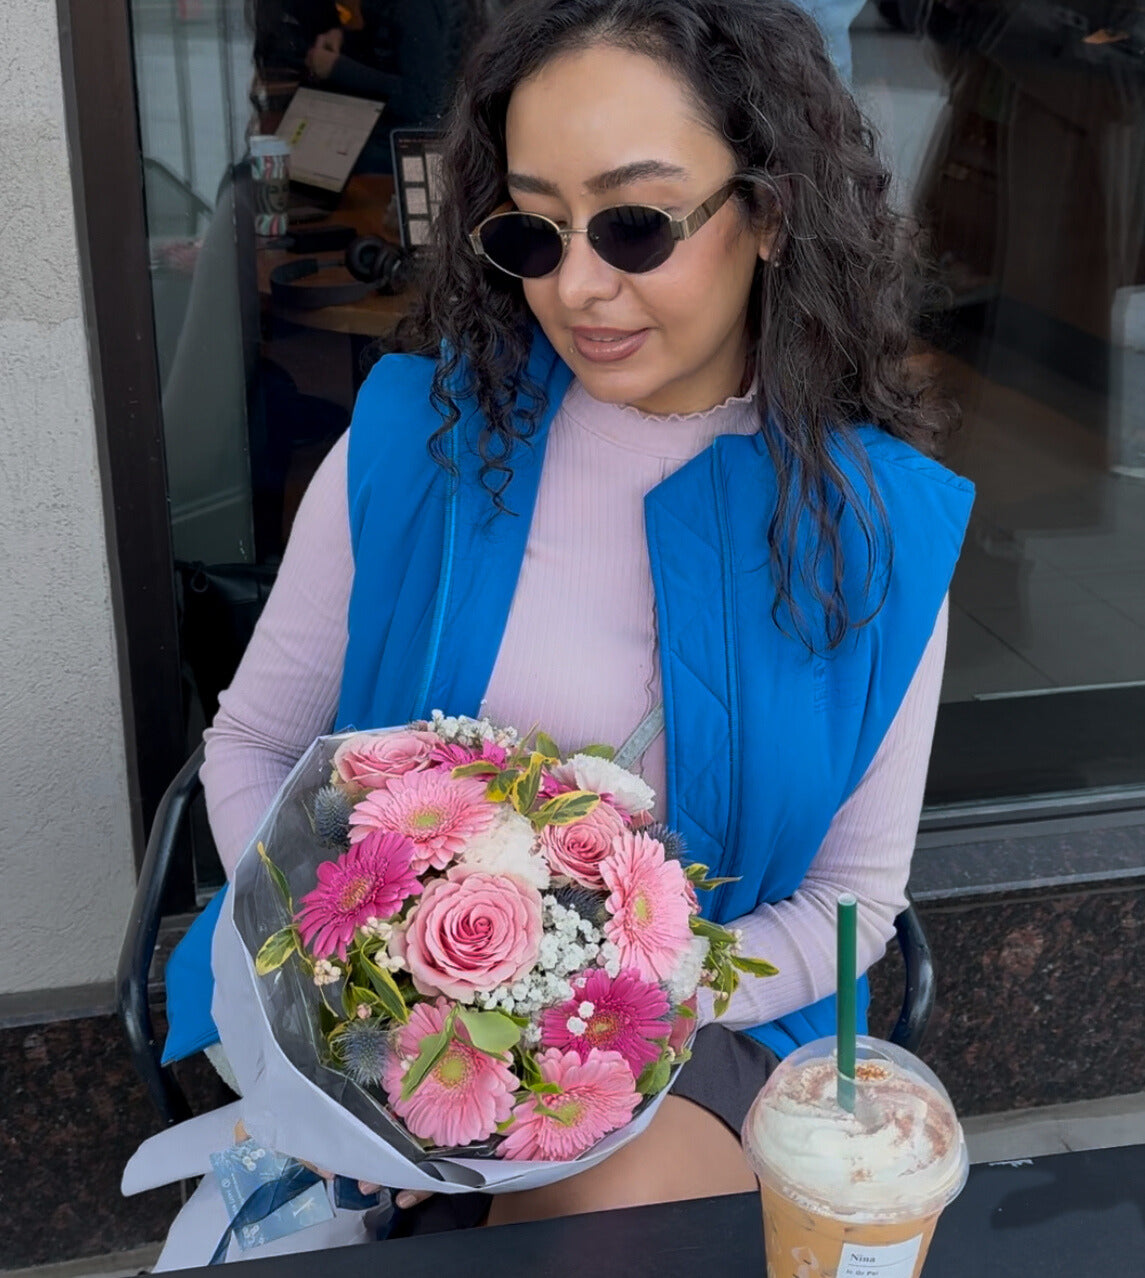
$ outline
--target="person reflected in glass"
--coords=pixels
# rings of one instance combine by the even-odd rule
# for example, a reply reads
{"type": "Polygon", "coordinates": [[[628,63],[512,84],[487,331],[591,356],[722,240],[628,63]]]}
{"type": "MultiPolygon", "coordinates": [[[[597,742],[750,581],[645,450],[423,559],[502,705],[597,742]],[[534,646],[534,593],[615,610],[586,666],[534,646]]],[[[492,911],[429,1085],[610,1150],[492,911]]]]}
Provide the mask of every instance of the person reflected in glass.
{"type": "Polygon", "coordinates": [[[738,880],[713,907],[717,918],[743,930],[743,950],[776,963],[780,976],[744,983],[719,1023],[702,997],[693,1056],[647,1130],[600,1165],[551,1187],[496,1198],[401,1195],[406,1230],[551,1216],[755,1188],[737,1136],[748,1105],[782,1053],[833,1030],[833,902],[846,891],[858,898],[860,971],[880,958],[904,901],[942,675],[949,585],[968,514],[972,488],[935,461],[950,423],[909,361],[916,258],[908,230],[887,204],[888,174],[812,19],[786,0],[521,0],[504,14],[469,61],[449,123],[442,169],[443,199],[404,353],[383,356],[361,390],[350,431],[323,463],[300,508],[275,590],[208,736],[203,778],[219,853],[232,869],[284,777],[315,736],[340,726],[379,727],[442,710],[543,727],[562,745],[624,740],[662,699],[667,727],[640,761],[666,819],[688,835],[692,855],[738,880]]]}

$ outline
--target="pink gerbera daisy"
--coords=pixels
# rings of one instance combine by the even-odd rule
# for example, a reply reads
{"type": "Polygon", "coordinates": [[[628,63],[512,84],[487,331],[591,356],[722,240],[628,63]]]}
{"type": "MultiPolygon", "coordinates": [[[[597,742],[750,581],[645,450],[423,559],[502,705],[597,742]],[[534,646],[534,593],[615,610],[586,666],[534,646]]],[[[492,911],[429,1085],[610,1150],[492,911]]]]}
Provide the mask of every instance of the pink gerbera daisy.
{"type": "Polygon", "coordinates": [[[406,1101],[401,1099],[404,1063],[417,1059],[422,1039],[441,1030],[449,1011],[450,1002],[442,999],[414,1006],[408,1023],[397,1033],[397,1051],[385,1068],[382,1082],[393,1110],[415,1136],[442,1146],[462,1146],[488,1137],[510,1116],[518,1081],[504,1061],[471,1047],[464,1026],[458,1023],[450,1046],[406,1101]]]}
{"type": "Polygon", "coordinates": [[[545,1082],[557,1084],[561,1089],[557,1094],[530,1093],[513,1108],[511,1123],[497,1153],[503,1158],[517,1160],[568,1161],[589,1148],[603,1136],[627,1123],[640,1099],[631,1070],[620,1053],[592,1048],[583,1062],[575,1051],[564,1052],[554,1048],[539,1053],[535,1059],[545,1082]]]}
{"type": "Polygon", "coordinates": [[[371,829],[382,829],[402,834],[414,843],[413,870],[420,875],[429,868],[444,869],[464,848],[469,840],[486,830],[496,816],[497,808],[485,799],[486,781],[473,778],[454,778],[441,768],[423,772],[411,772],[389,781],[384,789],[375,790],[355,806],[349,818],[351,844],[364,839],[371,829]]]}
{"type": "Polygon", "coordinates": [[[507,750],[491,741],[482,741],[480,748],[442,742],[433,748],[432,757],[434,763],[445,765],[451,768],[482,760],[490,763],[503,770],[507,760],[507,750]]]}
{"type": "Polygon", "coordinates": [[[619,1052],[637,1078],[645,1065],[659,1057],[661,1041],[667,1037],[671,1027],[664,1018],[669,1010],[669,997],[660,986],[645,981],[633,970],[622,971],[615,979],[598,969],[588,973],[574,984],[574,996],[560,1006],[544,1011],[541,1020],[543,1046],[575,1051],[583,1062],[594,1048],[619,1052]]]}
{"type": "Polygon", "coordinates": [[[388,919],[398,911],[405,900],[421,893],[422,887],[412,867],[414,844],[401,834],[366,830],[362,839],[335,860],[322,863],[317,867],[318,886],[302,897],[295,918],[303,942],[315,958],[327,958],[336,952],[343,961],[356,930],[370,918],[388,919]]]}
{"type": "Polygon", "coordinates": [[[606,938],[618,947],[622,967],[635,967],[641,977],[650,981],[667,980],[691,940],[690,918],[692,911],[687,882],[680,862],[666,858],[663,844],[645,834],[626,832],[613,840],[613,851],[599,863],[599,873],[610,893],[605,905],[611,916],[604,926],[606,938]]]}

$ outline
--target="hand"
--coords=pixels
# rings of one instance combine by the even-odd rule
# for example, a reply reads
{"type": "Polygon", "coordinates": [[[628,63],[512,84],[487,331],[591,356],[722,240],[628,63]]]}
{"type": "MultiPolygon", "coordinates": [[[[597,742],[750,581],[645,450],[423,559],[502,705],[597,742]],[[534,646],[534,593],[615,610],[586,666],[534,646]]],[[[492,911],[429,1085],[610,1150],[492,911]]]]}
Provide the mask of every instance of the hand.
{"type": "MultiPolygon", "coordinates": [[[[383,1186],[379,1184],[358,1180],[358,1186],[359,1192],[366,1196],[379,1192],[383,1186]]],[[[241,1118],[234,1126],[234,1135],[236,1144],[240,1144],[248,1139],[249,1135],[241,1118]]],[[[334,1179],[335,1173],[321,1169],[304,1160],[297,1160],[304,1166],[317,1174],[324,1180],[329,1181],[334,1179]]],[[[413,1201],[402,1206],[411,1206],[429,1196],[431,1191],[427,1191],[422,1193],[401,1195],[401,1197],[409,1196],[413,1201]]]]}
{"type": "Polygon", "coordinates": [[[340,54],[342,50],[344,35],[343,29],[339,26],[322,33],[315,39],[315,46],[325,48],[336,54],[340,54]]]}
{"type": "Polygon", "coordinates": [[[338,52],[322,45],[320,37],[306,54],[306,66],[311,75],[316,79],[322,81],[328,79],[340,55],[338,52]]]}
{"type": "MultiPolygon", "coordinates": [[[[401,1209],[409,1209],[427,1199],[433,1195],[433,1191],[401,1191],[395,1198],[395,1205],[401,1209]]],[[[369,1191],[363,1188],[364,1193],[369,1191]]]]}

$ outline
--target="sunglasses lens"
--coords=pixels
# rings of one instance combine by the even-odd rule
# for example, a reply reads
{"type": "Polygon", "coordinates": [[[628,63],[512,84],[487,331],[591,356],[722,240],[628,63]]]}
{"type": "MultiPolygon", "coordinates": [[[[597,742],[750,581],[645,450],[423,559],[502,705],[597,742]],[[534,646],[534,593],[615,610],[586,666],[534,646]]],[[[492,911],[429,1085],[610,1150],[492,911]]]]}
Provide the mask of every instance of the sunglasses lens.
{"type": "Polygon", "coordinates": [[[589,240],[602,258],[611,266],[626,273],[643,273],[656,268],[670,257],[674,245],[668,216],[659,210],[647,206],[631,205],[604,210],[589,221],[587,228],[589,240]]]}
{"type": "Polygon", "coordinates": [[[490,218],[480,229],[480,239],[487,258],[497,267],[515,276],[526,278],[540,278],[556,270],[561,260],[563,248],[561,238],[554,226],[544,218],[519,212],[511,212],[490,218]]]}

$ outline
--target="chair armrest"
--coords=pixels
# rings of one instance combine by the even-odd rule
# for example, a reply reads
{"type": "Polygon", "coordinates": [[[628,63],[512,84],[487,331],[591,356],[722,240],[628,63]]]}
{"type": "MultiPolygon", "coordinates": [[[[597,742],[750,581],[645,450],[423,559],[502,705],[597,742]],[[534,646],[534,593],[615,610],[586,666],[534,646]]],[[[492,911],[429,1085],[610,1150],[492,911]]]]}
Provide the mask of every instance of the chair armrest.
{"type": "Polygon", "coordinates": [[[191,1116],[190,1106],[170,1070],[160,1065],[160,1047],[155,1038],[148,1000],[149,975],[161,919],[162,905],[181,826],[185,822],[191,803],[202,789],[198,774],[205,754],[201,742],[180,770],[163,795],[153,821],[118,964],[116,983],[118,1012],[125,1029],[133,1061],[166,1125],[171,1125],[191,1116]]]}
{"type": "Polygon", "coordinates": [[[923,1040],[934,1005],[936,982],[930,946],[915,906],[908,894],[908,907],[895,918],[895,928],[906,971],[906,987],[901,1011],[897,1022],[889,1037],[891,1041],[913,1052],[917,1052],[923,1040]]]}

